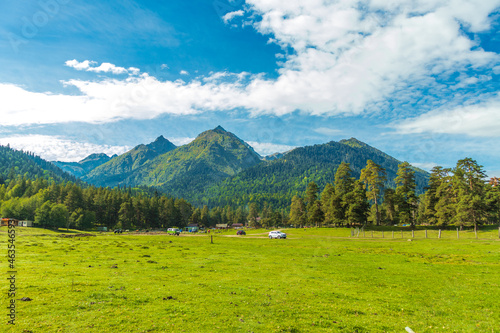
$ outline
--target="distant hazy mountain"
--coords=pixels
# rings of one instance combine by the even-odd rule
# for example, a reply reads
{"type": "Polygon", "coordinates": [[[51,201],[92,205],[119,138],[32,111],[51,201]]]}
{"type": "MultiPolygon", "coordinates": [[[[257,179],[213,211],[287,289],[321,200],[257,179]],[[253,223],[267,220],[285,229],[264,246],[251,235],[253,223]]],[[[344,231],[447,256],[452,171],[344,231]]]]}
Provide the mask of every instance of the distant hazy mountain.
{"type": "Polygon", "coordinates": [[[268,155],[262,158],[266,161],[270,161],[275,160],[281,158],[289,152],[289,151],[281,153],[276,153],[269,155],[268,155]]]}
{"type": "Polygon", "coordinates": [[[92,154],[88,156],[82,160],[78,162],[65,162],[57,161],[51,162],[63,170],[79,178],[81,178],[89,172],[95,168],[107,162],[112,158],[107,155],[103,153],[98,154],[92,154]]]}
{"type": "MultiPolygon", "coordinates": [[[[350,163],[354,178],[359,178],[361,169],[365,167],[369,159],[385,168],[387,173],[387,186],[394,187],[394,180],[400,161],[356,139],[352,138],[338,142],[333,141],[325,144],[297,148],[276,159],[262,163],[243,171],[236,175],[211,186],[203,192],[194,192],[185,198],[196,204],[221,205],[235,205],[242,202],[256,201],[262,203],[266,201],[276,207],[288,207],[294,194],[303,194],[309,182],[315,181],[321,190],[328,183],[333,183],[335,173],[341,162],[350,163]]],[[[427,185],[429,174],[422,170],[415,168],[417,190],[423,193],[423,188],[427,185]]]]}
{"type": "Polygon", "coordinates": [[[162,136],[160,136],[153,142],[146,145],[142,144],[123,154],[112,158],[105,163],[102,164],[93,169],[81,179],[85,181],[98,186],[108,186],[113,187],[121,184],[138,169],[158,156],[176,148],[176,146],[162,136]]]}

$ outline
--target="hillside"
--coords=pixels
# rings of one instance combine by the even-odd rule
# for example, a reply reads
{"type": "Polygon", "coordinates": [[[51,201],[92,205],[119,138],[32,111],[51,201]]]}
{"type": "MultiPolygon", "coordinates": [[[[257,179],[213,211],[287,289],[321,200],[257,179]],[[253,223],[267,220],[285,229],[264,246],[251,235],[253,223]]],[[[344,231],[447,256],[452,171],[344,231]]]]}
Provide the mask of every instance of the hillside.
{"type": "Polygon", "coordinates": [[[103,153],[98,154],[92,154],[88,156],[82,160],[78,162],[69,162],[53,161],[52,163],[59,167],[64,171],[75,176],[76,177],[80,178],[84,176],[92,170],[101,165],[107,162],[112,158],[107,155],[103,153]]]}
{"type": "Polygon", "coordinates": [[[169,194],[185,197],[191,197],[193,193],[202,191],[209,185],[236,174],[261,162],[260,156],[247,144],[233,134],[218,126],[217,128],[203,132],[192,142],[155,158],[147,163],[123,183],[128,184],[154,186],[169,194]]]}
{"type": "Polygon", "coordinates": [[[83,180],[92,184],[99,186],[108,186],[112,187],[123,184],[128,177],[132,176],[135,171],[158,156],[176,148],[176,146],[162,136],[160,136],[153,142],[146,145],[142,144],[137,146],[131,150],[119,156],[114,157],[105,163],[98,166],[82,177],[83,180]]]}
{"type": "MultiPolygon", "coordinates": [[[[211,186],[202,193],[193,192],[185,198],[196,204],[206,204],[210,206],[225,205],[239,205],[254,201],[262,203],[266,201],[274,207],[284,208],[289,206],[292,197],[296,194],[302,195],[308,183],[312,181],[316,182],[321,190],[328,183],[333,183],[336,170],[341,162],[349,163],[353,173],[353,177],[359,178],[361,169],[365,168],[368,158],[386,169],[388,180],[386,186],[395,187],[394,180],[400,161],[358,140],[353,138],[337,142],[333,141],[325,144],[297,148],[289,152],[282,157],[268,162],[264,162],[211,186]]],[[[422,192],[428,181],[428,173],[419,169],[415,169],[417,191],[422,192]]]]}
{"type": "Polygon", "coordinates": [[[57,181],[71,181],[76,182],[77,178],[65,172],[53,164],[31,153],[15,150],[7,146],[0,146],[0,183],[4,179],[12,179],[16,176],[25,176],[30,179],[34,179],[44,177],[48,179],[52,178],[57,181]]]}

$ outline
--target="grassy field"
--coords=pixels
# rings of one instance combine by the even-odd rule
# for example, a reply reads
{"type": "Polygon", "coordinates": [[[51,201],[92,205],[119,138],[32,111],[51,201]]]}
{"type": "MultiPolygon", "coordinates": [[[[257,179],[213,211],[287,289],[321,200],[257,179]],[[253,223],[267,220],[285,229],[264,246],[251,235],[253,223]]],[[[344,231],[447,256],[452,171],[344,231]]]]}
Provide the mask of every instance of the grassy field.
{"type": "MultiPolygon", "coordinates": [[[[421,229],[411,238],[411,231],[396,232],[393,240],[391,230],[385,230],[383,239],[380,231],[366,232],[364,237],[350,237],[350,229],[289,229],[287,240],[269,240],[265,230],[252,230],[245,236],[235,236],[235,231],[195,236],[181,236],[96,233],[92,236],[30,228],[16,228],[16,288],[16,326],[7,325],[8,281],[3,278],[0,287],[2,295],[2,332],[405,332],[405,326],[418,332],[500,332],[500,243],[497,229],[481,232],[477,241],[474,232],[463,232],[457,241],[455,231],[445,231],[442,239],[437,239],[437,231],[429,232],[427,240],[421,229]],[[29,297],[32,301],[20,301],[24,297],[29,297]],[[61,237],[64,233],[74,237],[61,237]]],[[[7,229],[0,228],[0,244],[4,253],[0,268],[7,278],[7,229]]]]}

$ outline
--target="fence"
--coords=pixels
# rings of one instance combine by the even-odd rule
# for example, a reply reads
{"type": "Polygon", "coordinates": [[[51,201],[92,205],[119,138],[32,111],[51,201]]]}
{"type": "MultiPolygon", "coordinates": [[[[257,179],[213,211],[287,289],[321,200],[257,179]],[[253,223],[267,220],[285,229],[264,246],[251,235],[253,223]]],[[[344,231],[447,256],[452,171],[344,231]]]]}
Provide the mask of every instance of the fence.
{"type": "Polygon", "coordinates": [[[493,230],[460,230],[460,228],[456,228],[456,230],[431,229],[419,230],[402,230],[398,231],[370,230],[366,230],[362,228],[351,228],[351,233],[350,237],[363,238],[390,238],[388,239],[402,238],[415,239],[413,238],[428,239],[432,238],[436,239],[500,239],[500,226],[498,229],[498,234],[493,230]]]}

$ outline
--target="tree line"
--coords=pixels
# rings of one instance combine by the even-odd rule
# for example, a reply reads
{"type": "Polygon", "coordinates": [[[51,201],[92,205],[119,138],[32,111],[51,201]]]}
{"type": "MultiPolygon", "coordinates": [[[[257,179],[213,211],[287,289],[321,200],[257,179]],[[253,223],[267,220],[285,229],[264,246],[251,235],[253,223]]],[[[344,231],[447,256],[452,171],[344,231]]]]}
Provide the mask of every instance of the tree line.
{"type": "Polygon", "coordinates": [[[289,213],[290,223],[297,226],[324,226],[363,225],[369,223],[380,225],[409,224],[407,225],[424,224],[442,226],[477,226],[483,224],[500,223],[500,198],[499,179],[495,178],[485,181],[486,176],[481,166],[470,157],[458,161],[455,168],[443,168],[437,165],[432,170],[426,193],[416,196],[415,171],[407,161],[399,164],[395,180],[396,188],[385,188],[386,176],[384,168],[369,159],[359,178],[355,179],[348,163],[342,163],[337,170],[334,183],[326,185],[320,193],[317,185],[313,182],[309,183],[304,196],[294,196],[291,202],[289,213]]]}
{"type": "Polygon", "coordinates": [[[83,230],[99,227],[130,229],[159,229],[171,227],[184,227],[191,223],[207,227],[221,224],[246,223],[247,213],[244,208],[216,207],[210,210],[205,206],[198,208],[183,199],[172,198],[147,189],[135,188],[107,188],[91,186],[83,187],[79,184],[68,181],[58,182],[53,179],[39,178],[31,179],[24,175],[19,175],[4,179],[0,179],[0,212],[3,217],[34,221],[36,226],[50,228],[74,228],[83,230]]]}
{"type": "Polygon", "coordinates": [[[275,227],[288,225],[301,226],[324,226],[361,225],[368,223],[376,225],[415,224],[474,226],[500,222],[500,193],[498,177],[485,182],[486,176],[481,166],[468,157],[457,162],[456,168],[436,167],[432,169],[427,190],[424,194],[416,196],[415,171],[408,162],[400,163],[394,180],[395,188],[385,187],[388,182],[384,168],[369,159],[365,168],[361,170],[359,178],[355,179],[349,163],[341,163],[336,170],[333,183],[327,183],[321,191],[316,183],[310,181],[302,196],[294,195],[288,208],[277,206],[271,201],[265,201],[261,204],[255,201],[233,205],[217,206],[210,209],[207,205],[197,207],[183,199],[161,195],[152,188],[106,188],[91,186],[41,173],[35,164],[23,169],[18,164],[7,171],[4,164],[0,179],[0,211],[2,216],[24,220],[32,220],[40,227],[89,229],[97,227],[132,229],[153,229],[173,227],[184,227],[191,223],[204,227],[210,227],[220,224],[246,223],[255,227],[275,227]],[[28,171],[36,171],[34,176],[28,171]]]}

